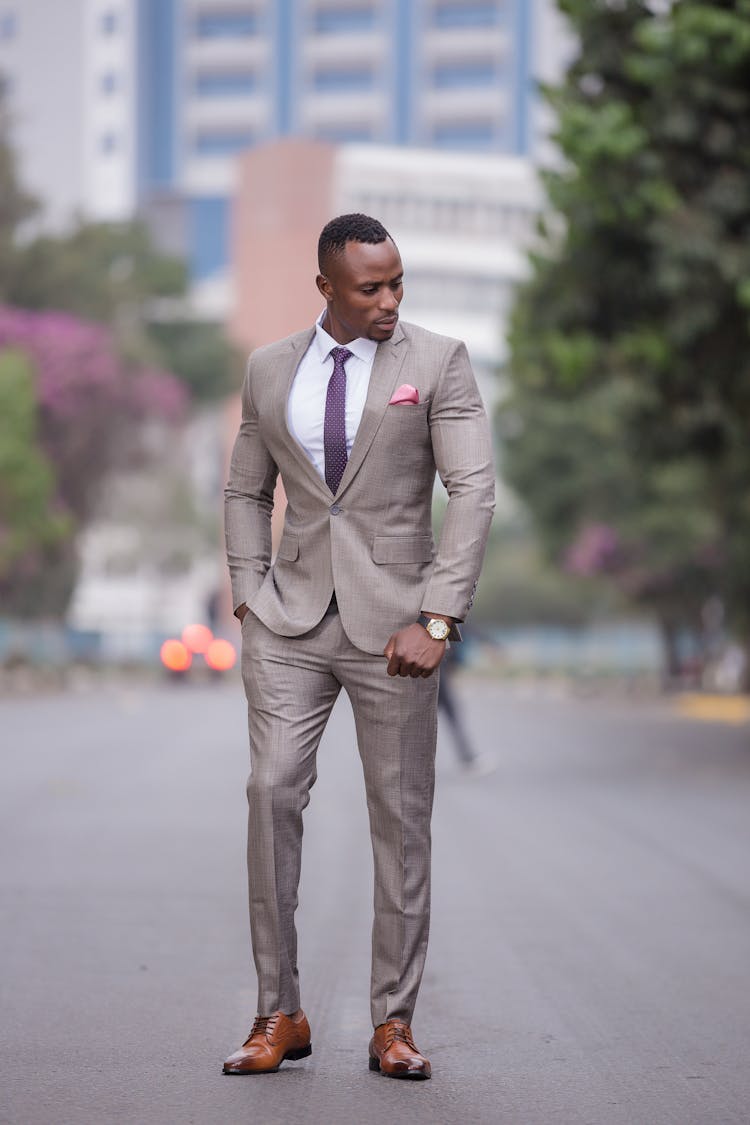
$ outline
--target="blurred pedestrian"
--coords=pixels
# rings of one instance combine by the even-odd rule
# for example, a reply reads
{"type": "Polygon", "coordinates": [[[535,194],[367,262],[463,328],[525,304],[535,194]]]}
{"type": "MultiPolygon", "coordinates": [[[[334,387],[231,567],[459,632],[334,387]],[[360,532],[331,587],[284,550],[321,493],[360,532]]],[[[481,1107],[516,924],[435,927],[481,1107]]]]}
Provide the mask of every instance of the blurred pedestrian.
{"type": "Polygon", "coordinates": [[[365,215],[345,215],[331,221],[320,235],[318,289],[327,305],[314,326],[251,354],[242,393],[243,415],[226,490],[226,539],[235,613],[242,623],[244,684],[248,702],[250,745],[248,868],[252,941],[258,980],[258,1013],[246,1042],[224,1065],[225,1074],[260,1073],[311,1053],[310,1028],[301,1007],[294,917],[301,861],[302,815],[316,776],[315,753],[332,708],[342,686],[352,702],[367,794],[375,867],[370,1067],[394,1078],[430,1078],[430,1063],[415,1047],[410,1026],[426,955],[430,893],[430,822],[433,796],[438,676],[433,675],[473,600],[494,504],[494,484],[489,427],[464,344],[398,321],[404,274],[399,252],[384,226],[365,215]],[[288,503],[276,561],[271,561],[271,515],[277,474],[282,474],[288,503]],[[432,541],[431,502],[436,468],[450,496],[437,552],[432,541]]]}
{"type": "Polygon", "coordinates": [[[463,645],[449,644],[440,668],[438,699],[438,714],[442,712],[450,728],[452,739],[460,765],[467,774],[482,776],[493,772],[497,767],[497,761],[492,754],[478,752],[469,737],[461,707],[455,689],[454,677],[456,668],[463,662],[463,645]]]}

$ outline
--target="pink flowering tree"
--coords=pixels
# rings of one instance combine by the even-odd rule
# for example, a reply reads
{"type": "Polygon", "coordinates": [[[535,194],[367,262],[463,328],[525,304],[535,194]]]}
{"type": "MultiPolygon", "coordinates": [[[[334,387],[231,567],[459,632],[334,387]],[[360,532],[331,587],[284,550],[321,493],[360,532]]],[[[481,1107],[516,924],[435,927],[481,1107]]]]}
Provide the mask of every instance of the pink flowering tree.
{"type": "MultiPolygon", "coordinates": [[[[18,533],[24,507],[0,484],[0,553],[0,614],[63,615],[74,585],[76,569],[76,535],[93,517],[103,484],[113,471],[137,464],[147,455],[141,438],[146,422],[175,425],[184,417],[188,396],[183,384],[166,372],[132,367],[117,354],[109,329],[63,313],[30,311],[0,306],[0,359],[13,357],[13,362],[0,363],[0,377],[9,396],[18,402],[18,393],[11,395],[11,378],[21,387],[18,356],[26,361],[35,415],[12,433],[0,429],[0,462],[12,443],[26,443],[25,455],[47,481],[35,497],[35,530],[18,533]]],[[[8,456],[15,464],[20,452],[8,456]]]]}
{"type": "Polygon", "coordinates": [[[711,513],[695,512],[682,503],[670,509],[661,499],[651,510],[646,504],[635,514],[625,518],[620,512],[620,527],[594,520],[581,524],[564,553],[564,565],[568,572],[583,578],[605,577],[613,581],[628,601],[652,612],[659,624],[664,645],[665,670],[675,683],[681,674],[680,637],[688,627],[696,638],[702,638],[704,623],[702,608],[708,604],[714,578],[722,564],[721,549],[711,513]]]}

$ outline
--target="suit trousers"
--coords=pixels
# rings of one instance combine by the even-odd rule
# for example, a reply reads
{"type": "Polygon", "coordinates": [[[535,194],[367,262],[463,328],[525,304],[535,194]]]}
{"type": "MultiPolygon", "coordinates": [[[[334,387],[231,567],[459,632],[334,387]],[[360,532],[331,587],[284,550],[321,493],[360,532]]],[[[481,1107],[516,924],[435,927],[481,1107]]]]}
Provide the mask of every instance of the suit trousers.
{"type": "Polygon", "coordinates": [[[301,865],[302,815],[316,777],[316,752],[332,708],[342,686],[351,700],[364,775],[374,860],[374,920],[372,938],[371,1011],[374,1026],[396,1016],[410,1023],[426,957],[430,907],[430,822],[433,802],[438,672],[427,678],[388,677],[385,658],[360,651],[348,640],[337,612],[330,612],[308,633],[291,638],[275,634],[249,611],[243,619],[242,673],[248,704],[251,768],[247,790],[249,807],[248,868],[251,934],[258,981],[258,1013],[267,1015],[279,1009],[290,1015],[300,1007],[295,916],[301,865]]]}

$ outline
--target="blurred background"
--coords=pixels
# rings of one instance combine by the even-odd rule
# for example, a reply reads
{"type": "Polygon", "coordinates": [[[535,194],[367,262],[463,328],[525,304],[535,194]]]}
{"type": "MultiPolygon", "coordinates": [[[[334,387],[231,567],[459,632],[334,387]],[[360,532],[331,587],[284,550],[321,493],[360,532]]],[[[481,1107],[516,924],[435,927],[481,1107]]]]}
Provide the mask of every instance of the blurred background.
{"type": "Polygon", "coordinates": [[[0,661],[6,682],[40,669],[157,664],[161,644],[195,622],[234,639],[221,546],[221,492],[237,417],[236,396],[248,350],[313,322],[320,301],[314,285],[316,234],[331,215],[356,209],[378,216],[395,236],[407,268],[403,317],[466,341],[496,430],[501,499],[465,654],[500,675],[533,675],[731,692],[743,686],[750,615],[749,332],[750,286],[746,13],[742,4],[521,0],[3,0],[0,4],[0,397],[0,661]]]}
{"type": "MultiPolygon", "coordinates": [[[[710,1125],[750,1121],[750,817],[748,654],[750,630],[750,0],[0,0],[0,908],[4,970],[0,984],[1,1119],[25,1124],[233,1122],[256,1118],[318,1124],[410,1119],[416,1125],[710,1125]],[[495,430],[499,503],[474,611],[442,672],[431,949],[417,1016],[417,1040],[432,1058],[437,1080],[406,1091],[366,1071],[371,865],[366,809],[350,708],[337,704],[319,752],[320,777],[307,818],[299,920],[301,968],[316,1054],[253,1090],[220,1077],[220,1062],[245,1035],[256,1003],[247,932],[243,836],[247,741],[223,546],[222,497],[247,352],[311,324],[321,309],[315,283],[317,234],[332,215],[363,210],[391,230],[406,264],[403,318],[466,341],[495,430]]],[[[436,523],[446,501],[436,485],[436,523]]]]}

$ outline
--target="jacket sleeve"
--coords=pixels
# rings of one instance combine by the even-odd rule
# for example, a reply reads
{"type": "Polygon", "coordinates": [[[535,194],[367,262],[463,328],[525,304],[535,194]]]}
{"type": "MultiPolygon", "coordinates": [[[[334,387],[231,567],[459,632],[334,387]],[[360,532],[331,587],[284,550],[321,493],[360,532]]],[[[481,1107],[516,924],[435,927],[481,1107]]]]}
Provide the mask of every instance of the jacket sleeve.
{"type": "Polygon", "coordinates": [[[462,621],[473,604],[495,504],[495,475],[489,421],[473,374],[465,344],[456,342],[450,350],[437,384],[430,411],[431,438],[436,466],[449,498],[440,536],[436,560],[422,603],[423,611],[443,614],[462,621]]]}
{"type": "Polygon", "coordinates": [[[248,601],[260,587],[271,563],[271,519],[274,492],[278,469],[260,435],[257,412],[252,397],[254,359],[251,355],[242,390],[242,420],[231,457],[229,478],[225,492],[225,534],[227,559],[231,580],[234,609],[248,601]]]}

